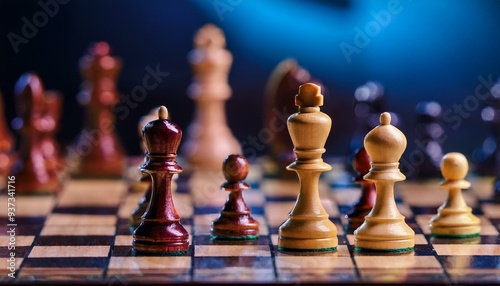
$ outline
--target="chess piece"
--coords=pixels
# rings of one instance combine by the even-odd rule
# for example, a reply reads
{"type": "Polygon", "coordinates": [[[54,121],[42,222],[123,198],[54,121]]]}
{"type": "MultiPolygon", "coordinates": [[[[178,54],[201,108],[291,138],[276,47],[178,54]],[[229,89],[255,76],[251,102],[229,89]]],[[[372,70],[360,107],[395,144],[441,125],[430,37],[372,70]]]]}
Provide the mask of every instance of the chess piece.
{"type": "Polygon", "coordinates": [[[441,171],[444,179],[441,183],[441,187],[448,190],[448,195],[447,199],[438,209],[438,214],[431,218],[430,223],[431,235],[438,237],[463,238],[478,236],[480,231],[480,220],[476,216],[472,214],[472,210],[467,205],[462,195],[462,189],[467,189],[471,185],[468,181],[464,180],[468,171],[468,162],[464,154],[453,152],[443,156],[441,163],[441,171]]]}
{"type": "Polygon", "coordinates": [[[440,104],[434,101],[422,101],[424,102],[419,102],[416,108],[417,118],[417,124],[415,128],[418,147],[423,154],[422,162],[418,164],[414,164],[415,171],[412,173],[412,177],[421,179],[426,178],[437,178],[440,174],[439,166],[443,153],[441,143],[444,134],[444,130],[442,126],[442,110],[440,104]]]}
{"type": "Polygon", "coordinates": [[[46,105],[45,92],[40,78],[35,73],[25,73],[20,77],[15,86],[16,107],[18,115],[16,121],[20,123],[17,127],[21,138],[19,154],[17,161],[12,168],[12,174],[16,176],[16,192],[19,194],[55,194],[59,189],[60,184],[56,173],[51,168],[51,164],[47,165],[46,158],[47,151],[43,150],[43,145],[47,139],[43,137],[54,133],[53,127],[57,124],[51,119],[55,119],[50,115],[46,117],[45,113],[47,110],[46,105]]]}
{"type": "Polygon", "coordinates": [[[147,173],[151,176],[152,184],[152,192],[149,206],[143,216],[140,224],[133,233],[133,249],[138,252],[161,253],[172,255],[178,255],[186,252],[189,246],[189,235],[185,228],[181,225],[179,216],[176,210],[173,202],[171,185],[173,175],[180,173],[182,169],[175,160],[182,135],[182,131],[178,125],[168,119],[168,111],[163,105],[158,112],[158,120],[151,121],[143,127],[143,138],[147,149],[146,156],[146,162],[140,167],[141,171],[147,173]]]}
{"type": "Polygon", "coordinates": [[[331,221],[321,202],[318,189],[320,173],[331,170],[331,166],[324,162],[321,156],[326,151],[324,147],[331,128],[331,118],[319,110],[323,103],[323,97],[319,86],[311,83],[300,85],[298,94],[295,98],[295,103],[299,111],[288,118],[287,124],[297,159],[286,168],[297,173],[300,183],[300,189],[295,206],[291,211],[287,220],[279,227],[278,248],[281,251],[336,251],[338,244],[337,231],[336,227],[331,221]]]}
{"type": "Polygon", "coordinates": [[[198,30],[194,40],[195,47],[188,57],[194,73],[194,79],[188,90],[189,96],[195,101],[196,107],[194,121],[189,125],[187,142],[183,145],[182,151],[190,166],[194,169],[200,169],[220,171],[220,163],[229,154],[241,154],[241,147],[239,143],[234,137],[226,122],[226,114],[224,109],[225,101],[231,96],[231,89],[228,84],[227,79],[233,55],[225,49],[225,39],[221,30],[213,25],[209,24],[198,30]]]}
{"type": "Polygon", "coordinates": [[[59,128],[62,105],[62,97],[60,93],[53,91],[46,91],[44,98],[44,115],[43,117],[45,129],[41,134],[41,149],[46,162],[48,172],[55,176],[58,176],[63,168],[63,160],[60,155],[60,148],[55,136],[59,128]]]}
{"type": "Polygon", "coordinates": [[[347,220],[347,229],[352,231],[358,228],[364,221],[365,217],[372,210],[376,197],[376,193],[375,186],[372,181],[365,180],[363,177],[369,172],[371,159],[364,147],[360,147],[355,153],[352,163],[353,169],[358,173],[354,179],[356,183],[360,184],[361,188],[361,195],[359,199],[346,214],[345,217],[347,220]]]}
{"type": "Polygon", "coordinates": [[[391,115],[387,112],[380,114],[380,125],[376,127],[365,136],[364,143],[367,152],[371,159],[371,168],[368,174],[363,178],[374,182],[377,194],[375,203],[372,209],[361,226],[354,231],[354,237],[355,250],[360,251],[401,252],[413,251],[414,246],[414,231],[406,224],[405,219],[399,212],[395,201],[394,192],[394,182],[405,180],[405,176],[399,171],[399,160],[405,149],[407,144],[406,136],[398,129],[391,125],[391,115]]]}
{"type": "Polygon", "coordinates": [[[123,173],[124,163],[125,157],[123,149],[114,128],[115,120],[113,109],[119,101],[119,96],[116,86],[117,76],[121,69],[122,65],[121,60],[110,55],[110,48],[108,44],[104,42],[98,42],[91,46],[88,54],[83,57],[80,62],[80,66],[82,74],[85,80],[83,84],[84,88],[79,96],[80,102],[86,109],[84,130],[78,136],[75,150],[81,150],[80,154],[81,158],[75,175],[81,177],[105,178],[112,177],[121,177],[123,173]]]}
{"type": "Polygon", "coordinates": [[[380,113],[387,109],[386,101],[384,95],[384,87],[379,83],[375,81],[369,81],[355,89],[354,97],[354,112],[356,119],[356,128],[351,141],[351,153],[363,146],[364,136],[378,124],[378,120],[380,113]]]}
{"type": "MultiPolygon", "coordinates": [[[[136,209],[132,213],[130,221],[130,228],[132,231],[140,224],[142,215],[145,213],[150,202],[152,191],[152,184],[151,177],[148,173],[143,173],[138,181],[139,182],[133,182],[132,187],[132,192],[138,192],[142,191],[144,194],[141,198],[136,209]]],[[[138,128],[140,133],[140,137],[142,138],[142,129],[145,125],[151,121],[155,120],[151,110],[151,112],[141,118],[138,124],[138,128]]],[[[144,154],[144,164],[147,158],[146,154],[146,150],[145,141],[141,139],[141,148],[144,154]]],[[[158,109],[155,109],[156,113],[158,109]]]]}
{"type": "Polygon", "coordinates": [[[7,177],[11,169],[12,165],[15,160],[14,143],[14,138],[7,126],[4,106],[3,97],[0,92],[0,193],[7,188],[7,177]]]}
{"type": "Polygon", "coordinates": [[[495,183],[495,191],[499,191],[496,186],[500,177],[500,146],[499,148],[500,140],[500,79],[491,87],[490,92],[491,96],[486,96],[485,102],[487,106],[481,110],[481,119],[486,125],[490,127],[490,131],[488,135],[484,140],[482,146],[475,150],[474,151],[474,159],[476,163],[475,169],[474,171],[481,175],[488,176],[497,176],[495,183]]]}
{"type": "Polygon", "coordinates": [[[265,99],[264,126],[272,131],[273,138],[268,145],[268,153],[273,164],[272,170],[267,172],[282,178],[295,178],[294,173],[286,170],[286,166],[296,159],[293,149],[293,144],[287,131],[285,119],[297,110],[292,99],[296,94],[297,89],[301,85],[312,81],[310,74],[307,70],[303,68],[293,59],[285,59],[276,66],[269,78],[265,88],[265,99]]]}
{"type": "Polygon", "coordinates": [[[259,230],[259,224],[251,215],[251,211],[247,206],[243,198],[242,191],[251,188],[248,184],[243,181],[248,174],[249,167],[247,161],[243,156],[232,154],[227,157],[223,163],[223,172],[226,182],[221,186],[224,191],[229,191],[229,195],[224,207],[221,211],[219,217],[212,223],[211,230],[212,237],[216,239],[239,239],[248,240],[258,238],[259,230]]]}

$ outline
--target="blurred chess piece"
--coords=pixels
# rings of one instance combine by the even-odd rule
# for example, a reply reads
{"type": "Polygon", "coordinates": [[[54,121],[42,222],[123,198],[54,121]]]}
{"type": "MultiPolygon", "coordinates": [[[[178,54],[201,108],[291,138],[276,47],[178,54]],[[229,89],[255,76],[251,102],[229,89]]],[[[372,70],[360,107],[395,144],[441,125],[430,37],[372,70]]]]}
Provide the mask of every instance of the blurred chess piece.
{"type": "Polygon", "coordinates": [[[289,116],[297,111],[293,99],[299,87],[303,84],[310,82],[321,85],[317,80],[313,79],[308,71],[297,64],[296,60],[290,58],[282,61],[277,65],[270,75],[266,84],[264,96],[264,127],[269,129],[272,133],[272,137],[267,146],[271,161],[269,168],[266,172],[271,175],[275,175],[281,178],[293,179],[297,178],[295,174],[285,168],[297,158],[293,150],[293,144],[286,128],[286,121],[289,116]]]}
{"type": "Polygon", "coordinates": [[[15,160],[15,154],[14,149],[15,147],[14,138],[10,131],[8,127],[7,120],[5,113],[4,103],[3,96],[0,92],[0,193],[7,188],[7,178],[10,172],[12,165],[15,160]]]}
{"type": "Polygon", "coordinates": [[[55,91],[46,91],[44,98],[44,112],[43,123],[45,128],[41,134],[41,149],[45,159],[48,171],[54,176],[58,176],[64,168],[63,161],[59,151],[60,149],[59,145],[56,139],[56,134],[59,129],[63,102],[62,101],[62,95],[55,91]]]}
{"type": "Polygon", "coordinates": [[[232,91],[228,83],[228,74],[233,59],[231,53],[225,49],[225,38],[223,32],[213,24],[207,24],[198,31],[194,38],[194,49],[187,55],[193,71],[193,81],[188,90],[188,94],[194,101],[196,106],[194,118],[189,127],[186,141],[182,148],[182,153],[187,160],[191,169],[211,170],[220,172],[220,163],[229,154],[241,154],[241,148],[240,144],[233,135],[227,124],[225,108],[225,101],[229,99],[232,91]]]}
{"type": "Polygon", "coordinates": [[[442,124],[442,109],[440,104],[434,101],[423,101],[418,103],[416,109],[417,119],[417,123],[415,128],[416,134],[417,149],[423,153],[423,158],[421,163],[414,166],[415,170],[411,175],[411,177],[423,179],[428,178],[436,178],[440,177],[440,162],[443,155],[442,142],[444,134],[444,130],[442,124]]]}
{"type": "Polygon", "coordinates": [[[58,157],[57,145],[51,144],[55,139],[49,137],[54,135],[58,117],[53,114],[58,112],[58,108],[53,106],[51,102],[52,98],[47,99],[43,85],[38,75],[31,73],[25,73],[18,80],[15,87],[15,92],[17,115],[15,126],[20,135],[20,148],[18,158],[12,169],[12,174],[16,176],[16,192],[19,194],[53,194],[59,191],[60,183],[57,173],[57,166],[54,162],[58,157]]]}
{"type": "Polygon", "coordinates": [[[91,45],[87,54],[80,61],[80,67],[84,80],[83,89],[79,95],[79,101],[85,108],[85,119],[84,128],[77,138],[75,149],[80,157],[75,175],[79,177],[107,178],[112,177],[121,177],[123,173],[125,156],[124,151],[115,130],[115,117],[113,111],[114,108],[119,101],[119,95],[116,86],[117,78],[122,66],[121,60],[110,55],[110,48],[108,44],[104,42],[99,42],[91,45]]]}
{"type": "Polygon", "coordinates": [[[456,238],[464,238],[478,236],[480,231],[480,222],[479,218],[472,214],[472,209],[466,203],[462,194],[462,189],[468,189],[471,185],[468,181],[464,180],[468,171],[468,162],[466,158],[463,154],[456,152],[451,152],[442,157],[441,169],[444,180],[441,184],[441,187],[448,190],[448,195],[446,200],[438,209],[438,214],[432,217],[430,221],[430,225],[431,235],[439,237],[456,238]]]}
{"type": "Polygon", "coordinates": [[[355,153],[352,163],[353,168],[357,174],[354,178],[355,182],[361,186],[361,195],[359,199],[346,214],[345,217],[347,220],[347,230],[352,231],[356,229],[364,222],[365,218],[373,208],[376,197],[376,191],[375,186],[372,181],[365,180],[364,177],[370,171],[371,165],[370,166],[371,160],[365,148],[361,146],[355,153]]]}

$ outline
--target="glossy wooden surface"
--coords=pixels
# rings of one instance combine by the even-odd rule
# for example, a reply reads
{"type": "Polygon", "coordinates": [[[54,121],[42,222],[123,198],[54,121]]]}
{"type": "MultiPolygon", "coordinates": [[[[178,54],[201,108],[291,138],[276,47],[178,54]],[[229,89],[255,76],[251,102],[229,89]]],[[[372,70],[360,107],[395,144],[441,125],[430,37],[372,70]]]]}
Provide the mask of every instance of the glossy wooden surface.
{"type": "Polygon", "coordinates": [[[287,169],[296,172],[300,182],[300,188],[296,203],[290,212],[288,218],[279,228],[278,249],[282,251],[336,251],[338,242],[336,226],[329,219],[328,215],[323,206],[319,194],[319,178],[321,173],[331,170],[331,166],[322,161],[322,154],[326,151],[324,146],[331,127],[331,118],[319,110],[323,103],[323,97],[319,86],[311,83],[307,83],[300,86],[299,91],[295,98],[295,104],[299,107],[299,111],[288,118],[287,124],[297,158],[287,169]]]}
{"type": "Polygon", "coordinates": [[[391,115],[387,112],[383,112],[380,117],[380,125],[376,127],[365,136],[364,145],[368,154],[371,158],[371,168],[368,174],[364,176],[364,179],[373,181],[375,185],[377,193],[375,203],[372,209],[361,226],[354,231],[356,249],[361,251],[400,252],[404,252],[413,251],[415,243],[414,238],[415,234],[413,230],[406,224],[404,216],[402,216],[397,207],[394,194],[394,182],[405,180],[405,176],[399,171],[399,160],[405,149],[407,144],[405,135],[398,129],[391,125],[391,115]]]}
{"type": "Polygon", "coordinates": [[[438,213],[430,219],[430,224],[431,234],[435,236],[440,236],[460,238],[478,236],[480,232],[480,223],[479,218],[472,214],[472,210],[467,204],[462,194],[462,189],[468,189],[471,185],[468,181],[464,180],[468,171],[468,162],[466,158],[463,154],[456,152],[452,152],[443,156],[441,163],[441,170],[444,180],[440,186],[448,191],[448,195],[446,200],[438,209],[438,213]]]}
{"type": "Polygon", "coordinates": [[[158,120],[151,121],[143,127],[143,134],[146,150],[146,163],[141,167],[141,171],[147,173],[151,176],[152,184],[152,191],[149,205],[146,211],[142,217],[140,225],[134,230],[133,237],[133,246],[134,250],[139,252],[160,253],[175,255],[179,255],[187,251],[189,244],[189,235],[185,228],[180,224],[180,217],[176,211],[172,197],[172,179],[173,175],[182,172],[182,169],[175,160],[177,152],[182,136],[182,131],[178,125],[168,119],[168,111],[163,105],[158,112],[158,120]]]}
{"type": "Polygon", "coordinates": [[[231,154],[224,160],[222,168],[223,173],[226,180],[222,185],[222,189],[229,192],[228,198],[217,219],[212,222],[211,229],[211,234],[214,239],[257,239],[259,232],[259,223],[251,216],[251,212],[244,201],[243,192],[251,187],[243,181],[247,176],[249,169],[248,162],[243,156],[236,154],[231,154]]]}

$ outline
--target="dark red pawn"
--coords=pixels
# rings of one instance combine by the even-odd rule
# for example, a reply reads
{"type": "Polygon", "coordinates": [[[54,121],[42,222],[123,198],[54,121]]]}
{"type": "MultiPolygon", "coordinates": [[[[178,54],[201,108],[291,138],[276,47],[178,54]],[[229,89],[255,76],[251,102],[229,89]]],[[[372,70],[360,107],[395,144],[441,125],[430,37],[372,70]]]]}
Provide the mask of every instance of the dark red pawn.
{"type": "Polygon", "coordinates": [[[243,180],[247,177],[249,168],[247,160],[243,156],[234,154],[227,156],[223,163],[223,171],[226,181],[221,187],[222,189],[230,192],[224,207],[221,211],[219,216],[212,224],[211,230],[212,238],[217,239],[244,240],[249,240],[258,238],[259,228],[259,224],[255,219],[251,217],[251,212],[244,200],[241,192],[250,188],[243,180]]]}
{"type": "Polygon", "coordinates": [[[347,229],[352,231],[359,227],[364,221],[365,216],[372,210],[376,197],[376,190],[373,182],[366,180],[363,178],[369,171],[371,167],[370,163],[371,159],[364,147],[360,147],[355,153],[352,164],[353,168],[357,173],[354,181],[361,185],[361,195],[359,201],[355,203],[345,216],[347,220],[347,229]]]}

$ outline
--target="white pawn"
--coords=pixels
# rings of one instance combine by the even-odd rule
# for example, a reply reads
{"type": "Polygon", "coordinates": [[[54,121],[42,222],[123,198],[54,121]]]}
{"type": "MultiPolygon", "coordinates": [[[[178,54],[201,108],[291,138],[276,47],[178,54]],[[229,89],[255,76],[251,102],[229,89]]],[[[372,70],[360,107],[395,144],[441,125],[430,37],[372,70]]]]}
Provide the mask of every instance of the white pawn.
{"type": "Polygon", "coordinates": [[[463,238],[478,236],[480,231],[480,220],[472,212],[471,208],[467,206],[462,194],[462,189],[466,189],[470,187],[470,183],[464,179],[468,171],[468,162],[466,158],[462,153],[455,152],[444,155],[441,162],[441,171],[445,181],[440,182],[441,187],[449,191],[447,199],[438,209],[438,213],[430,219],[430,223],[431,235],[438,237],[463,238]]]}

